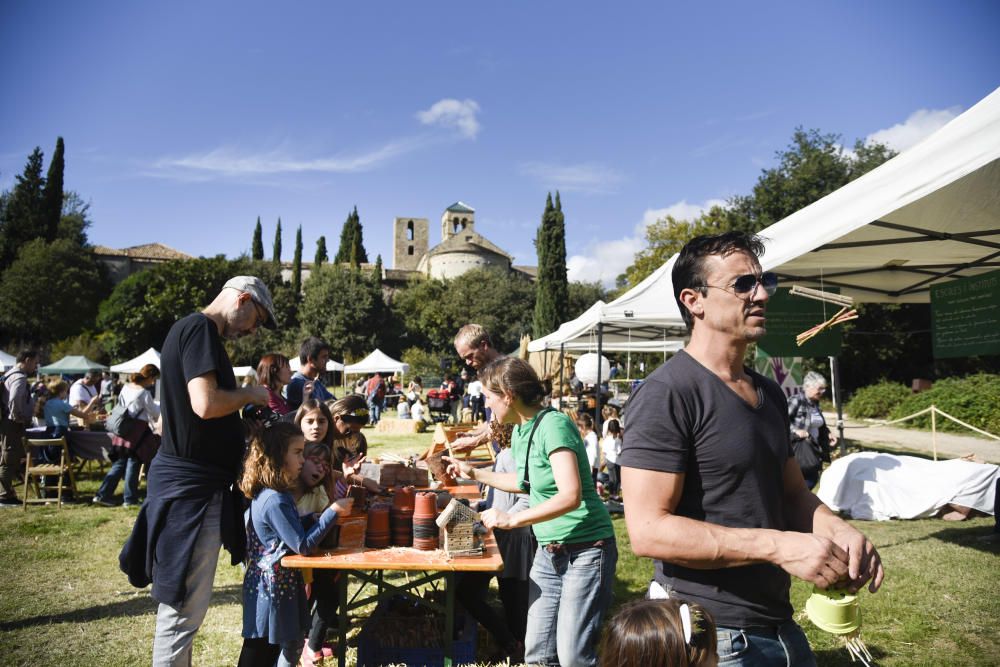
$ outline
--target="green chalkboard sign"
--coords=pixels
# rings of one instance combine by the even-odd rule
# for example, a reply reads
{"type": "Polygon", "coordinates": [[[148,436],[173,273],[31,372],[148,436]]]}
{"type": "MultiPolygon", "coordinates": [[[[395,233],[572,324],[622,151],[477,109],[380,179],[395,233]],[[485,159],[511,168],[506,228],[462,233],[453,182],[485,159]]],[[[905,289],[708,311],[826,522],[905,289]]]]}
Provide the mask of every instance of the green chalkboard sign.
{"type": "MultiPolygon", "coordinates": [[[[841,308],[841,306],[789,294],[789,289],[781,288],[768,301],[766,312],[766,324],[767,334],[757,343],[770,357],[815,357],[834,356],[839,353],[842,341],[842,324],[811,339],[800,347],[795,343],[796,336],[834,316],[841,308]]],[[[835,292],[828,288],[827,292],[835,292]]]]}
{"type": "Polygon", "coordinates": [[[936,358],[945,358],[1000,354],[1000,270],[972,277],[959,279],[931,286],[932,333],[933,353],[936,358]]]}

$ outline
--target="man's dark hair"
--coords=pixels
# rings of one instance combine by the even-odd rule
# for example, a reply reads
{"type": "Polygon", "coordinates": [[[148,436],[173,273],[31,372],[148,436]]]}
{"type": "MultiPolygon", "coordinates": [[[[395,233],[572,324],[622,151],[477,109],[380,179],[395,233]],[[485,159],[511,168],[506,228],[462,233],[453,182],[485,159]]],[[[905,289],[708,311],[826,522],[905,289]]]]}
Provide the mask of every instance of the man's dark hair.
{"type": "Polygon", "coordinates": [[[300,348],[299,359],[301,364],[304,365],[311,361],[315,361],[324,350],[330,353],[331,349],[330,346],[322,340],[316,337],[308,337],[302,344],[300,348]]]}
{"type": "Polygon", "coordinates": [[[33,349],[23,349],[17,354],[16,359],[16,363],[23,363],[30,359],[34,359],[38,358],[38,351],[33,349]]]}
{"type": "Polygon", "coordinates": [[[690,312],[680,299],[680,292],[685,289],[696,289],[705,295],[707,291],[704,267],[704,258],[714,255],[725,257],[735,252],[745,252],[758,258],[764,254],[765,248],[762,238],[748,232],[731,231],[716,235],[708,235],[695,237],[686,243],[680,252],[672,270],[672,280],[675,300],[687,327],[690,331],[694,323],[690,312]]]}

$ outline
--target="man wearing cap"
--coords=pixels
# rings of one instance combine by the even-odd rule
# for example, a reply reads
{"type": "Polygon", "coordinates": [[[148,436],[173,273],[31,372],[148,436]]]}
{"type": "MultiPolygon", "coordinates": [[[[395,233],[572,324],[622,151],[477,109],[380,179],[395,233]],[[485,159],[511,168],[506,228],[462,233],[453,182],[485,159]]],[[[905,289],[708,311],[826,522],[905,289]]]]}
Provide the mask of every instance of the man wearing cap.
{"type": "Polygon", "coordinates": [[[234,565],[243,560],[246,539],[242,519],[242,498],[235,486],[244,452],[244,430],[238,411],[247,404],[267,405],[267,388],[259,386],[239,388],[222,341],[254,333],[261,326],[276,327],[271,295],[262,281],[256,277],[241,276],[231,279],[206,309],[177,321],[169,331],[161,351],[162,443],[148,473],[148,493],[129,539],[120,556],[120,564],[134,586],[143,587],[152,582],[152,597],[159,602],[153,648],[153,665],[191,665],[191,646],[209,606],[220,546],[228,548],[234,565]]]}

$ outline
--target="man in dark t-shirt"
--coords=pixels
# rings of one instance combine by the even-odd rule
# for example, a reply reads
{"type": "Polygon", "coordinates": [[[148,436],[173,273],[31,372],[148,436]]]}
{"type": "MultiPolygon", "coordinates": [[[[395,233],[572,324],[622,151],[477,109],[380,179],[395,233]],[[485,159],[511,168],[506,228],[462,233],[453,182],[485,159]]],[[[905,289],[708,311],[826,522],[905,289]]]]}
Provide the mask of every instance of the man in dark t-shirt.
{"type": "Polygon", "coordinates": [[[173,324],[161,351],[163,440],[149,473],[149,497],[142,509],[130,542],[142,526],[154,535],[142,535],[156,555],[152,571],[153,597],[159,601],[153,651],[153,665],[190,665],[192,641],[208,609],[226,518],[223,514],[225,496],[238,477],[244,450],[244,434],[238,411],[247,404],[267,405],[267,388],[259,386],[239,388],[222,341],[254,333],[261,326],[276,328],[270,292],[257,277],[242,276],[231,279],[208,307],[173,324]]]}
{"type": "Polygon", "coordinates": [[[674,295],[692,336],[686,348],[651,374],[630,399],[624,414],[624,439],[620,459],[626,520],[634,553],[657,560],[650,597],[677,597],[702,605],[717,622],[720,665],[815,665],[815,661],[802,629],[794,623],[789,598],[790,574],[823,588],[836,587],[855,592],[869,580],[872,593],[880,586],[884,574],[877,551],[865,536],[831,512],[806,488],[790,447],[786,399],[777,385],[743,366],[747,345],[765,335],[766,305],[777,286],[777,276],[762,272],[757,258],[763,253],[763,243],[753,235],[732,232],[693,239],[682,250],[673,268],[674,295]]]}

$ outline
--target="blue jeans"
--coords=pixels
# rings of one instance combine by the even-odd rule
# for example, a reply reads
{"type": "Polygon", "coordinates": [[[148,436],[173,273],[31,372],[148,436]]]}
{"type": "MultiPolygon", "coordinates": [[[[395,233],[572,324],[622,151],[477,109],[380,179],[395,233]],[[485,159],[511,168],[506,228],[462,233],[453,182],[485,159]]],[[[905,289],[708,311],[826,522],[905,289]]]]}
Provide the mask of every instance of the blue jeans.
{"type": "Polygon", "coordinates": [[[115,493],[118,483],[124,475],[125,482],[124,491],[124,504],[139,504],[139,476],[141,464],[136,458],[123,453],[112,465],[97,492],[97,497],[105,501],[109,501],[115,493]]]}
{"type": "Polygon", "coordinates": [[[553,553],[542,546],[537,549],[530,575],[529,604],[525,642],[525,662],[531,664],[558,665],[565,667],[592,666],[597,664],[596,649],[602,619],[611,602],[615,571],[618,555],[615,539],[608,539],[599,547],[561,549],[553,553]]]}
{"type": "Polygon", "coordinates": [[[794,621],[788,621],[776,628],[766,629],[753,628],[745,629],[717,627],[717,650],[720,667],[815,667],[816,662],[804,632],[794,621]]]}
{"type": "Polygon", "coordinates": [[[379,422],[381,415],[382,407],[380,402],[376,400],[372,401],[369,401],[368,404],[370,415],[370,424],[373,425],[377,424],[379,422]]]}

